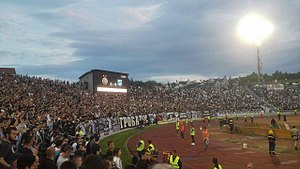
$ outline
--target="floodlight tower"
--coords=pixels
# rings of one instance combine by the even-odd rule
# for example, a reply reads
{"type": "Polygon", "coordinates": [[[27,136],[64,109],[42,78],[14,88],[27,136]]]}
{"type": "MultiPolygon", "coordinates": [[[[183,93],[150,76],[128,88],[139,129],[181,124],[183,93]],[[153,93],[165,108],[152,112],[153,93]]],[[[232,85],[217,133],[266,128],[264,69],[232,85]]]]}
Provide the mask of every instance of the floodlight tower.
{"type": "Polygon", "coordinates": [[[272,23],[265,19],[261,16],[257,14],[252,14],[252,13],[247,15],[239,22],[237,30],[238,30],[238,36],[242,39],[246,41],[256,45],[257,53],[257,59],[258,79],[258,83],[260,83],[261,68],[262,68],[260,57],[260,46],[263,40],[269,36],[273,31],[273,27],[272,23]]]}
{"type": "Polygon", "coordinates": [[[258,44],[257,46],[257,62],[258,76],[258,83],[260,83],[260,78],[261,80],[260,76],[262,68],[261,69],[261,65],[260,54],[259,56],[260,52],[260,48],[258,44]]]}

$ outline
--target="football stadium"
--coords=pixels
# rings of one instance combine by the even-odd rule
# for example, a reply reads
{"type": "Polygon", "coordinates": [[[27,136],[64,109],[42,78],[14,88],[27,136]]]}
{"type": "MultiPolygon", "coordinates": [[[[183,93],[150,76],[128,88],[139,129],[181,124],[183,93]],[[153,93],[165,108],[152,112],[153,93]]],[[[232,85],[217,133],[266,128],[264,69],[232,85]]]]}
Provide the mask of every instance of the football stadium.
{"type": "Polygon", "coordinates": [[[0,14],[0,169],[244,169],[300,169],[300,74],[299,47],[300,39],[298,26],[299,2],[269,1],[181,1],[99,1],[91,0],[57,1],[6,1],[0,2],[3,9],[0,14]]]}

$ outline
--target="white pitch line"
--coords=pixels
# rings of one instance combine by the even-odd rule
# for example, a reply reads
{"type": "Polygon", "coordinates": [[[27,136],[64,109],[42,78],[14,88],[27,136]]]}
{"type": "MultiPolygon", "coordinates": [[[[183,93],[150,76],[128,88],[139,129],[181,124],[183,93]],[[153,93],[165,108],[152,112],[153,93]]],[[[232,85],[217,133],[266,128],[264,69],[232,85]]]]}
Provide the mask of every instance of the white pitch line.
{"type": "Polygon", "coordinates": [[[285,162],[281,162],[279,163],[285,165],[297,163],[299,162],[296,160],[290,160],[285,162]]]}
{"type": "Polygon", "coordinates": [[[248,154],[252,154],[256,152],[250,151],[245,151],[247,152],[235,153],[233,153],[237,155],[248,154]]]}

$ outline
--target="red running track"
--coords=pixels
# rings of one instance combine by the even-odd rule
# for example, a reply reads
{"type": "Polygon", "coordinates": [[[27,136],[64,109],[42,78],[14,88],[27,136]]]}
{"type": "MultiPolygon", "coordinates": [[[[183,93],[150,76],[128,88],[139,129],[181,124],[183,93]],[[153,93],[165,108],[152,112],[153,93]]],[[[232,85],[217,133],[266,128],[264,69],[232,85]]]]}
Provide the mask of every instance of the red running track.
{"type": "Polygon", "coordinates": [[[253,149],[243,150],[241,146],[236,144],[228,143],[224,142],[221,138],[217,138],[216,135],[222,135],[223,133],[216,127],[210,130],[210,139],[209,148],[205,153],[201,137],[199,134],[199,130],[200,122],[196,122],[198,123],[194,124],[196,131],[196,138],[195,136],[196,145],[194,146],[190,145],[191,141],[188,131],[190,130],[188,126],[185,134],[185,138],[183,141],[176,133],[175,128],[175,124],[169,124],[165,126],[147,131],[139,135],[137,135],[128,140],[128,148],[131,154],[136,155],[136,145],[141,137],[146,143],[148,139],[151,139],[156,149],[160,151],[160,157],[163,150],[168,151],[175,149],[180,157],[183,164],[183,169],[212,169],[213,165],[211,161],[213,157],[217,158],[224,169],[245,169],[248,162],[253,162],[255,169],[300,169],[300,160],[294,157],[286,155],[278,154],[274,156],[270,156],[267,151],[261,151],[253,149]]]}

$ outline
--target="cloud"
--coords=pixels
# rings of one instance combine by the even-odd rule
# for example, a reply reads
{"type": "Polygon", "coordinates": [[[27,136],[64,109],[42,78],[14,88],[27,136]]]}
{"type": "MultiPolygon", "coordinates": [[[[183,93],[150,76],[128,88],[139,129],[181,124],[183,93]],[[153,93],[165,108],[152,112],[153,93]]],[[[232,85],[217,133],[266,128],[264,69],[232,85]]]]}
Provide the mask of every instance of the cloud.
{"type": "MultiPolygon", "coordinates": [[[[6,65],[19,66],[32,66],[55,65],[63,65],[73,61],[80,60],[80,58],[73,55],[74,49],[66,47],[72,42],[70,40],[51,37],[49,37],[47,33],[55,30],[51,27],[46,27],[37,20],[34,20],[29,13],[24,10],[18,10],[10,15],[3,15],[0,19],[2,24],[1,29],[5,31],[5,35],[0,33],[0,66],[6,65]]],[[[4,13],[10,13],[19,8],[9,6],[4,9],[4,13]]]]}
{"type": "Polygon", "coordinates": [[[0,65],[30,66],[55,65],[63,65],[69,62],[81,60],[81,58],[73,56],[74,49],[68,48],[64,48],[68,42],[61,40],[53,39],[49,39],[43,36],[39,36],[27,34],[21,37],[15,39],[11,39],[6,42],[6,48],[0,51],[0,61],[1,59],[0,65]],[[23,46],[20,48],[16,48],[15,46],[23,46]],[[11,41],[16,40],[16,43],[11,41]],[[10,45],[12,42],[14,46],[10,45]]]}
{"type": "Polygon", "coordinates": [[[144,7],[120,7],[119,9],[123,15],[124,21],[123,19],[123,24],[127,26],[127,27],[138,26],[142,24],[148,23],[152,21],[159,10],[161,6],[159,5],[152,5],[154,6],[144,7]]]}
{"type": "Polygon", "coordinates": [[[256,12],[271,20],[274,25],[274,33],[261,45],[261,56],[263,63],[263,72],[273,72],[277,69],[289,71],[299,71],[299,61],[298,57],[300,40],[300,24],[299,14],[300,2],[289,2],[277,1],[273,2],[263,1],[253,1],[246,3],[239,1],[199,1],[195,0],[179,1],[103,1],[94,0],[82,1],[61,1],[55,0],[50,2],[34,1],[7,1],[0,3],[3,8],[0,12],[0,66],[7,65],[17,66],[20,73],[56,75],[63,78],[72,78],[76,79],[83,73],[92,69],[105,69],[129,73],[134,79],[167,79],[187,77],[233,76],[245,73],[250,73],[256,69],[256,47],[242,42],[237,36],[236,29],[239,19],[249,12],[256,12]]]}

